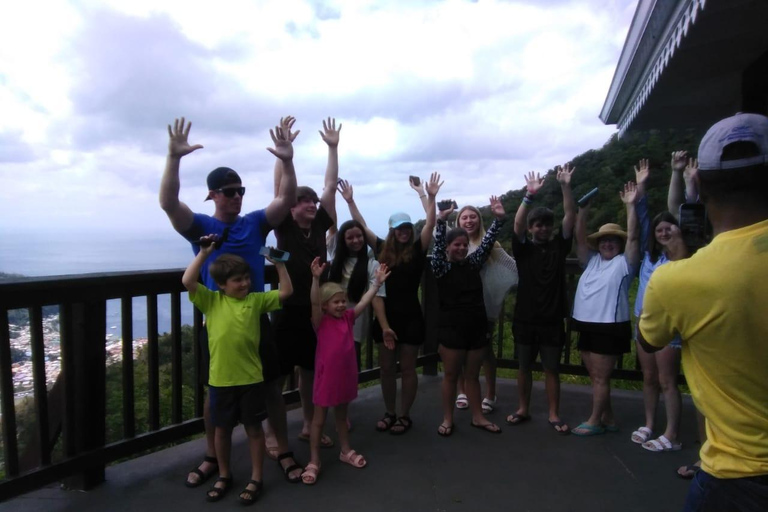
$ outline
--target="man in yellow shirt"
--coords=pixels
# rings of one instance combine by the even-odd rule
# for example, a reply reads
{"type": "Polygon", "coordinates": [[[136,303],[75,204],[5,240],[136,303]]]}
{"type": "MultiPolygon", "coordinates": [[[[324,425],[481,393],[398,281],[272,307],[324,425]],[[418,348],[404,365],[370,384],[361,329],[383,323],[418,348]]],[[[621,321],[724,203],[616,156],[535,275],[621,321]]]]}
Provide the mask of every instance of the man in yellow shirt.
{"type": "Polygon", "coordinates": [[[714,240],[689,259],[673,262],[656,269],[647,288],[639,326],[641,346],[648,352],[659,350],[679,334],[683,340],[683,364],[695,403],[706,418],[707,440],[701,448],[702,468],[692,482],[685,505],[685,511],[768,511],[768,315],[765,308],[768,303],[768,117],[756,114],[738,114],[715,124],[704,137],[699,148],[697,182],[713,228],[714,240]]]}

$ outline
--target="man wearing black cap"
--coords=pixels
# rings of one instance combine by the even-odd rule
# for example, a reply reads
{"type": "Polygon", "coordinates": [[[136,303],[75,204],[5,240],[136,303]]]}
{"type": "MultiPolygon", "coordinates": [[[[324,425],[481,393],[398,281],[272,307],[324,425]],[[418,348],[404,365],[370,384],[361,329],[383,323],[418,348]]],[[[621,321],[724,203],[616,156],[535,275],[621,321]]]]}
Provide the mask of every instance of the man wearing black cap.
{"type": "MultiPolygon", "coordinates": [[[[180,186],[179,171],[181,157],[203,147],[187,143],[191,125],[182,118],[169,127],[169,151],[160,188],[160,205],[168,216],[175,230],[192,243],[195,254],[201,249],[194,243],[203,235],[217,234],[225,238],[223,245],[209,256],[208,263],[223,253],[237,254],[247,261],[251,269],[252,291],[264,291],[264,259],[258,251],[264,245],[267,234],[287,217],[296,202],[296,180],[294,167],[292,142],[298,133],[291,132],[293,117],[281,118],[281,126],[269,131],[275,147],[267,149],[278,158],[281,177],[280,186],[273,201],[264,209],[240,215],[245,188],[237,172],[227,167],[219,167],[210,172],[207,178],[208,194],[205,200],[212,200],[215,208],[213,216],[194,212],[178,198],[180,186]]],[[[285,409],[278,383],[279,367],[274,344],[269,333],[268,321],[263,320],[260,349],[268,391],[266,401],[271,424],[276,435],[281,466],[290,482],[299,482],[300,470],[289,451],[286,434],[285,409]]],[[[200,485],[217,471],[214,441],[214,430],[209,420],[209,405],[207,397],[204,408],[207,444],[205,460],[189,474],[185,485],[192,487],[200,485]]],[[[207,386],[208,366],[208,341],[203,335],[201,342],[201,376],[207,386]]],[[[210,289],[218,289],[205,264],[201,273],[205,285],[210,289]]]]}
{"type": "MultiPolygon", "coordinates": [[[[335,195],[338,178],[338,147],[341,124],[336,127],[335,119],[329,118],[323,122],[324,130],[319,133],[328,146],[328,160],[322,194],[320,198],[311,187],[302,186],[297,188],[297,201],[291,212],[275,230],[279,248],[291,252],[291,258],[286,264],[294,289],[292,297],[283,303],[283,307],[275,316],[274,333],[279,351],[281,372],[285,375],[291,374],[296,366],[300,368],[300,393],[304,418],[304,424],[299,438],[308,441],[314,409],[312,399],[316,338],[311,322],[311,311],[310,292],[312,282],[311,263],[318,256],[323,263],[327,260],[326,231],[336,223],[335,195]]],[[[284,176],[276,172],[275,179],[276,191],[283,186],[284,176]]],[[[334,446],[329,436],[322,436],[321,442],[324,447],[334,446]]]]}
{"type": "Polygon", "coordinates": [[[764,313],[768,298],[768,117],[756,114],[738,114],[715,124],[702,139],[698,155],[698,168],[695,178],[713,228],[714,240],[689,259],[672,262],[655,270],[646,289],[639,327],[639,342],[647,352],[657,351],[679,334],[682,339],[682,356],[687,380],[696,405],[706,418],[707,438],[700,450],[702,465],[689,488],[685,511],[768,511],[768,316],[764,313]]]}

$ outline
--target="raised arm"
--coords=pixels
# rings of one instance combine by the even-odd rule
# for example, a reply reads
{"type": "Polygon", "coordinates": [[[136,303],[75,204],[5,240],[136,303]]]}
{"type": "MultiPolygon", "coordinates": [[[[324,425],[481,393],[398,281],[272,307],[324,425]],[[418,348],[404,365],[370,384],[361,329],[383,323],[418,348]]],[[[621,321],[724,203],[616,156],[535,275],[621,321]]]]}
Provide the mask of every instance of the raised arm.
{"type": "Polygon", "coordinates": [[[581,266],[585,266],[589,260],[590,250],[587,244],[587,220],[590,206],[588,202],[585,206],[579,207],[575,227],[574,238],[575,236],[577,257],[581,266]]]}
{"type": "Polygon", "coordinates": [[[454,210],[452,206],[449,208],[439,212],[439,217],[436,224],[434,246],[432,254],[431,265],[435,278],[440,278],[448,272],[449,268],[449,263],[447,262],[446,247],[446,222],[448,218],[454,210]]]}
{"type": "Polygon", "coordinates": [[[188,143],[188,137],[191,127],[191,122],[185,124],[185,117],[180,119],[175,119],[173,128],[168,124],[169,143],[165,169],[161,181],[159,195],[160,205],[169,218],[175,230],[180,233],[187,231],[192,224],[194,215],[190,208],[184,203],[179,200],[180,181],[179,174],[181,157],[203,147],[199,144],[192,146],[188,143]]]}
{"type": "Polygon", "coordinates": [[[354,307],[354,313],[356,318],[366,310],[367,306],[371,303],[379,289],[386,280],[390,274],[390,272],[386,264],[383,263],[377,267],[375,273],[375,283],[369,287],[369,288],[354,307]]]}
{"type": "Polygon", "coordinates": [[[293,293],[293,287],[291,279],[284,262],[276,262],[271,259],[267,258],[274,265],[278,275],[279,291],[279,299],[282,305],[293,293]]]}
{"type": "Polygon", "coordinates": [[[480,268],[487,260],[490,255],[495,243],[498,233],[506,214],[503,206],[499,198],[491,195],[490,202],[491,211],[495,218],[480,243],[478,249],[468,256],[468,260],[470,265],[475,268],[480,268]]]}
{"type": "MultiPolygon", "coordinates": [[[[435,227],[436,220],[435,203],[437,194],[444,183],[440,181],[440,174],[433,172],[430,177],[430,179],[425,188],[427,193],[426,218],[425,224],[422,229],[420,237],[422,250],[426,252],[432,238],[432,233],[435,227]]],[[[453,207],[449,210],[453,213],[453,207]]]]}
{"type": "Polygon", "coordinates": [[[312,313],[311,320],[315,330],[319,327],[323,314],[320,293],[320,277],[324,271],[327,265],[326,263],[321,263],[320,258],[316,257],[312,262],[310,266],[312,275],[313,276],[310,294],[312,313]]]}
{"type": "Polygon", "coordinates": [[[338,147],[340,135],[340,131],[342,127],[341,123],[336,128],[336,123],[335,118],[329,118],[323,121],[323,131],[319,131],[321,137],[328,146],[328,159],[324,182],[324,188],[320,200],[321,205],[335,223],[337,219],[335,203],[335,196],[338,177],[339,166],[338,159],[338,147]]]}
{"type": "Polygon", "coordinates": [[[699,194],[697,182],[695,176],[698,171],[698,161],[694,158],[689,158],[685,169],[683,173],[683,177],[685,184],[685,201],[689,203],[695,203],[699,202],[699,194]]]}
{"type": "Polygon", "coordinates": [[[289,117],[280,119],[280,125],[269,131],[275,148],[267,148],[276,158],[275,173],[281,173],[276,178],[276,194],[274,199],[267,207],[265,212],[267,221],[272,228],[278,226],[290,212],[290,209],[296,204],[296,177],[293,162],[293,148],[292,144],[299,132],[290,131],[296,119],[289,117]]]}
{"type": "Polygon", "coordinates": [[[429,211],[428,206],[428,197],[424,187],[424,183],[420,181],[418,185],[416,185],[413,179],[409,176],[409,184],[412,189],[417,193],[424,209],[426,214],[429,211]]]}
{"type": "Polygon", "coordinates": [[[526,184],[526,193],[515,215],[514,228],[515,235],[521,241],[525,238],[527,227],[527,221],[528,209],[533,203],[534,197],[543,185],[544,179],[538,174],[531,172],[525,176],[526,184]]]}
{"type": "Polygon", "coordinates": [[[208,257],[214,249],[214,244],[212,243],[217,237],[214,235],[209,235],[201,238],[200,242],[211,242],[206,246],[201,245],[200,250],[183,274],[182,279],[182,283],[187,290],[194,295],[197,291],[199,274],[208,257]]]}
{"type": "Polygon", "coordinates": [[[637,270],[639,266],[640,260],[639,232],[637,215],[635,206],[638,198],[638,193],[636,184],[632,182],[628,182],[624,187],[624,191],[620,191],[621,200],[625,203],[627,211],[627,240],[624,253],[628,264],[634,269],[637,270]]]}
{"type": "Polygon", "coordinates": [[[668,191],[667,206],[670,213],[677,217],[680,204],[684,203],[683,172],[686,166],[687,160],[687,151],[674,151],[671,155],[671,174],[669,187],[668,191]]]}
{"type": "Polygon", "coordinates": [[[349,210],[353,220],[357,221],[363,226],[366,243],[376,252],[377,236],[368,227],[354,200],[352,184],[345,180],[339,180],[337,187],[339,192],[348,205],[349,210]]]}
{"type": "Polygon", "coordinates": [[[650,175],[650,168],[647,159],[641,159],[635,168],[635,172],[637,188],[636,213],[639,232],[639,249],[641,257],[648,250],[649,237],[651,236],[650,229],[650,219],[648,211],[646,190],[647,192],[647,181],[650,175]]]}
{"type": "Polygon", "coordinates": [[[556,179],[560,183],[563,199],[564,216],[563,218],[561,232],[564,239],[571,239],[573,232],[577,210],[571,187],[571,181],[572,175],[575,170],[568,162],[562,167],[557,167],[556,179]]]}

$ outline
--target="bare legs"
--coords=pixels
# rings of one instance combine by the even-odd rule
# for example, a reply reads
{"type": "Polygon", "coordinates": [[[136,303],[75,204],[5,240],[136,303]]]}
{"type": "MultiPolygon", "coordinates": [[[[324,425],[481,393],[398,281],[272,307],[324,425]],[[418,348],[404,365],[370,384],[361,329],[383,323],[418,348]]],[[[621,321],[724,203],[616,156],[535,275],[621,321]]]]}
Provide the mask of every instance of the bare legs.
{"type": "MultiPolygon", "coordinates": [[[[489,348],[483,361],[482,362],[482,368],[486,382],[486,389],[485,398],[493,401],[496,397],[496,385],[497,363],[496,357],[491,348],[489,348]]],[[[457,380],[457,394],[466,394],[466,378],[464,372],[460,370],[457,380]]]]}
{"type": "MultiPolygon", "coordinates": [[[[203,416],[205,429],[206,447],[206,459],[216,459],[215,436],[215,430],[211,422],[210,413],[209,397],[207,393],[204,402],[203,416]]],[[[216,470],[217,466],[215,462],[211,462],[208,460],[204,460],[198,467],[199,471],[206,475],[216,470]]],[[[187,478],[187,483],[191,486],[197,486],[201,481],[201,477],[196,473],[190,472],[187,478]]]]}
{"type": "Polygon", "coordinates": [[[681,396],[677,384],[677,378],[680,367],[680,350],[668,346],[653,354],[648,354],[638,346],[638,357],[640,361],[644,379],[643,384],[643,390],[646,422],[645,426],[651,430],[654,429],[656,411],[658,404],[659,392],[663,393],[667,424],[663,435],[672,442],[677,441],[681,412],[681,396]]]}
{"type": "MultiPolygon", "coordinates": [[[[276,446],[276,454],[272,457],[275,458],[280,455],[291,451],[287,436],[287,420],[285,403],[282,396],[282,390],[281,383],[283,379],[275,379],[265,384],[265,403],[269,418],[262,422],[267,450],[273,450],[276,446]]],[[[279,462],[283,468],[291,467],[296,461],[291,458],[285,458],[279,462]]],[[[298,478],[301,474],[301,469],[295,469],[288,474],[291,479],[298,478]]]]}
{"type": "Polygon", "coordinates": [[[395,350],[389,350],[383,344],[379,344],[379,359],[381,386],[386,412],[395,415],[396,411],[396,403],[397,385],[396,380],[397,358],[399,354],[402,377],[400,416],[409,416],[411,408],[415,400],[418,387],[418,378],[416,370],[416,361],[418,356],[419,346],[403,344],[397,345],[395,350]]]}
{"type": "Polygon", "coordinates": [[[493,425],[484,416],[482,412],[479,378],[479,371],[488,348],[487,346],[479,349],[465,350],[450,349],[440,345],[439,350],[444,369],[444,375],[441,387],[443,412],[443,426],[453,426],[453,410],[459,373],[463,364],[465,368],[465,375],[464,379],[473,423],[478,426],[493,425]]]}
{"type": "MultiPolygon", "coordinates": [[[[617,360],[617,355],[608,355],[593,353],[595,352],[582,351],[581,354],[587,368],[592,383],[593,393],[593,403],[592,412],[589,418],[585,423],[591,427],[599,428],[602,425],[614,425],[614,419],[610,399],[610,376],[617,360]]],[[[576,428],[573,432],[583,434],[585,429],[576,428]]]]}

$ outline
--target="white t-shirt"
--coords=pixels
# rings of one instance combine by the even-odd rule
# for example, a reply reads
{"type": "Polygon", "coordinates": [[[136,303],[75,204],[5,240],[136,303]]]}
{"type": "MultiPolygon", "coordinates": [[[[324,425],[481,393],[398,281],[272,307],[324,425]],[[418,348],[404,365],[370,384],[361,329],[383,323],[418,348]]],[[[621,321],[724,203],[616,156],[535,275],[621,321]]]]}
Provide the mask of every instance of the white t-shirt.
{"type": "Polygon", "coordinates": [[[625,255],[621,253],[610,260],[605,260],[596,252],[591,252],[587,265],[579,280],[573,307],[573,318],[582,322],[603,323],[614,323],[630,321],[629,292],[629,286],[634,276],[634,272],[627,262],[625,255]]]}

